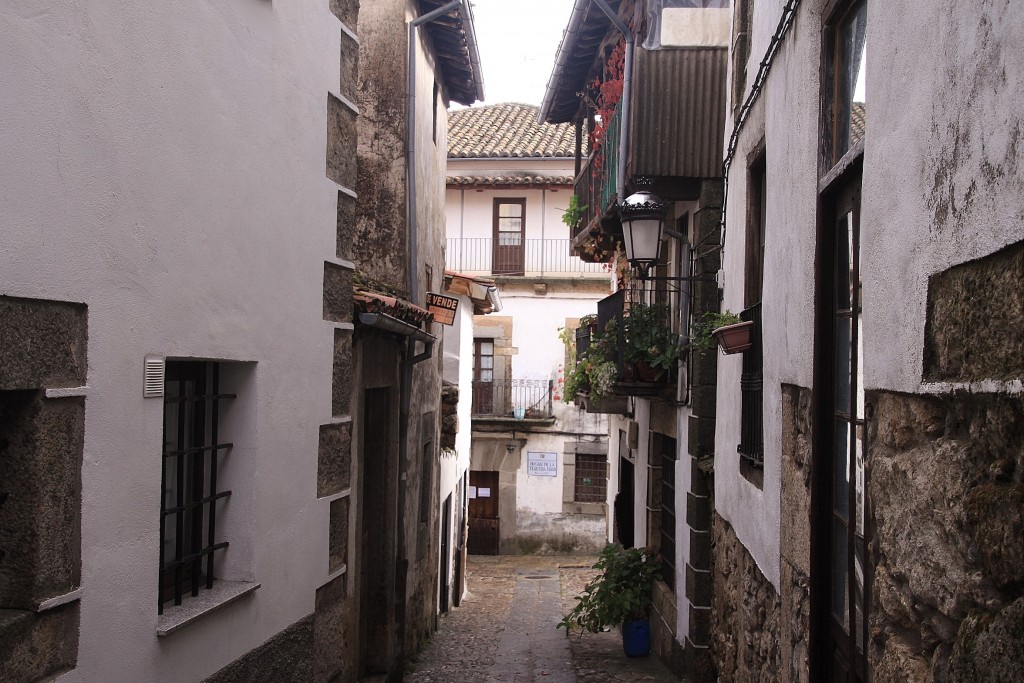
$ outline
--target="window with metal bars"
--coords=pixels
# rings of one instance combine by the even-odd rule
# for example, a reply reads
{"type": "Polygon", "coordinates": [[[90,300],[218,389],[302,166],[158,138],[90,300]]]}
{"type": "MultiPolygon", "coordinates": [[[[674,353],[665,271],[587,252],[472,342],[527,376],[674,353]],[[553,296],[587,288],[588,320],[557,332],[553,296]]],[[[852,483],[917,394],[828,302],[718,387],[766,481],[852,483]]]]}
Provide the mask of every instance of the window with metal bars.
{"type": "Polygon", "coordinates": [[[762,468],[764,460],[763,429],[763,366],[761,304],[757,303],[741,312],[740,319],[753,322],[751,330],[751,347],[743,353],[740,383],[741,393],[741,431],[738,451],[744,463],[757,468],[762,468]]]}
{"type": "Polygon", "coordinates": [[[576,454],[574,501],[579,502],[592,502],[601,503],[606,501],[607,495],[607,455],[576,454]]]}
{"type": "Polygon", "coordinates": [[[201,587],[212,588],[214,579],[214,552],[228,547],[228,541],[217,541],[217,501],[229,496],[231,492],[218,490],[219,455],[231,448],[232,443],[220,443],[218,439],[220,403],[235,396],[220,393],[220,367],[218,363],[198,361],[168,361],[166,367],[164,394],[164,419],[160,541],[160,568],[158,598],[158,613],[162,614],[167,601],[180,606],[185,592],[196,597],[201,587]]]}
{"type": "Polygon", "coordinates": [[[676,539],[675,484],[676,440],[662,435],[660,440],[661,476],[661,515],[659,552],[662,566],[662,579],[671,590],[675,590],[676,539]]]}

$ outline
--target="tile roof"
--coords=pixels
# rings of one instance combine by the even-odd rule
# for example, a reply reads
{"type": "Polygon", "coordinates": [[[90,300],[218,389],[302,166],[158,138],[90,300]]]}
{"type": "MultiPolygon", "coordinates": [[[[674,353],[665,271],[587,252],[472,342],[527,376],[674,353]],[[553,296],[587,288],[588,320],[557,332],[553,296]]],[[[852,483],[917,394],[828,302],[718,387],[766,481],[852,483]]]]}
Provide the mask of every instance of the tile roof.
{"type": "Polygon", "coordinates": [[[457,186],[532,186],[573,186],[573,176],[563,175],[549,176],[527,173],[509,173],[501,175],[478,176],[474,175],[448,175],[446,180],[448,187],[457,186]]]}
{"type": "Polygon", "coordinates": [[[448,158],[575,158],[575,131],[571,124],[550,125],[537,123],[539,108],[532,105],[512,103],[504,103],[449,111],[448,158]]]}

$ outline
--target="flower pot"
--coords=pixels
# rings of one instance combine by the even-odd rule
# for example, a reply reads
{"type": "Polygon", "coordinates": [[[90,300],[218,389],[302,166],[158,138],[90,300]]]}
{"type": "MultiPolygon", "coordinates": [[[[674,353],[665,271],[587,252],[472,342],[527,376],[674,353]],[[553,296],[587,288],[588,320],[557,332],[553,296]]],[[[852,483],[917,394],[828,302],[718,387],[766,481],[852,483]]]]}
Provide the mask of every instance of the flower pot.
{"type": "Polygon", "coordinates": [[[753,321],[742,321],[742,322],[721,327],[714,329],[713,334],[724,354],[734,354],[747,350],[752,346],[751,335],[753,325],[753,321]]]}
{"type": "Polygon", "coordinates": [[[651,647],[650,638],[650,623],[648,619],[631,620],[623,622],[621,629],[624,653],[628,657],[644,657],[649,655],[651,647]]]}
{"type": "Polygon", "coordinates": [[[664,374],[664,369],[654,367],[647,361],[641,360],[634,363],[635,373],[636,378],[640,381],[647,382],[656,382],[660,380],[664,374]]]}
{"type": "Polygon", "coordinates": [[[515,419],[524,419],[526,411],[525,407],[514,407],[513,411],[515,419]]]}

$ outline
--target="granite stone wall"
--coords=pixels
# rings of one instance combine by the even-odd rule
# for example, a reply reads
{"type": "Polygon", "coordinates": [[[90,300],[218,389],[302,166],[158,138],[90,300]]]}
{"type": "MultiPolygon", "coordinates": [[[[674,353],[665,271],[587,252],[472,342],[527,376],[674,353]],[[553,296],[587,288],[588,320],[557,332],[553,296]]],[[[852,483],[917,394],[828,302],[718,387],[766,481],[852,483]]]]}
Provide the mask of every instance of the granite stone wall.
{"type": "Polygon", "coordinates": [[[875,567],[870,625],[870,659],[876,680],[1024,680],[1024,508],[1024,398],[1020,395],[956,393],[933,396],[912,395],[875,391],[867,396],[876,413],[869,430],[869,491],[874,511],[875,567]]]}
{"type": "Polygon", "coordinates": [[[46,390],[85,387],[87,366],[87,308],[81,304],[0,296],[0,681],[33,681],[75,668],[78,654],[79,609],[77,591],[81,584],[81,473],[84,443],[85,395],[47,396],[46,390]]]}
{"type": "Polygon", "coordinates": [[[354,267],[351,261],[356,223],[359,116],[355,105],[359,72],[357,31],[359,0],[330,0],[330,9],[338,20],[340,77],[338,95],[327,92],[326,176],[336,184],[337,204],[334,248],[325,256],[323,276],[323,319],[333,323],[331,407],[332,422],[319,426],[317,483],[317,498],[330,497],[328,527],[323,539],[328,551],[327,571],[333,578],[316,590],[314,613],[283,632],[214,677],[215,681],[248,680],[279,680],[354,681],[358,673],[353,665],[359,637],[352,638],[358,626],[358,612],[349,593],[350,566],[350,531],[356,510],[352,508],[352,492],[359,482],[353,482],[353,427],[351,419],[353,395],[357,392],[353,332],[354,303],[353,296],[354,267]],[[263,671],[274,671],[277,650],[291,648],[278,659],[288,668],[275,679],[261,672],[266,657],[273,659],[263,671]]]}
{"type": "Polygon", "coordinates": [[[206,679],[204,683],[252,683],[258,681],[272,681],[276,683],[307,683],[313,680],[313,627],[314,617],[310,615],[277,634],[259,646],[206,679]]]}
{"type": "Polygon", "coordinates": [[[711,649],[718,680],[723,682],[738,681],[778,681],[782,665],[780,646],[780,623],[782,608],[780,597],[736,535],[731,525],[715,513],[713,521],[715,543],[714,556],[711,649]]]}

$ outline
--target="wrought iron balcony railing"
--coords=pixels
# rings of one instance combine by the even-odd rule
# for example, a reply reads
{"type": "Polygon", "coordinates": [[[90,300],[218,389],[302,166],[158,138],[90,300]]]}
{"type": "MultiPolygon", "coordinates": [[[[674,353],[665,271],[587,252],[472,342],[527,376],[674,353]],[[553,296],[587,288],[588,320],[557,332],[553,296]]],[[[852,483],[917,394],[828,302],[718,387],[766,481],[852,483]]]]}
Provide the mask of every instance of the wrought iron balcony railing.
{"type": "Polygon", "coordinates": [[[527,239],[512,243],[504,238],[497,246],[493,238],[447,238],[446,268],[468,275],[488,275],[539,276],[582,275],[600,277],[609,277],[601,264],[586,263],[570,252],[570,239],[527,239]]]}
{"type": "Polygon", "coordinates": [[[553,416],[553,380],[520,379],[502,380],[487,381],[473,380],[472,416],[481,416],[535,419],[549,418],[553,416]]]}

